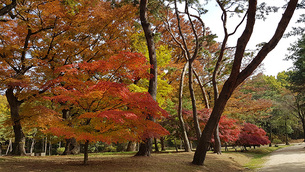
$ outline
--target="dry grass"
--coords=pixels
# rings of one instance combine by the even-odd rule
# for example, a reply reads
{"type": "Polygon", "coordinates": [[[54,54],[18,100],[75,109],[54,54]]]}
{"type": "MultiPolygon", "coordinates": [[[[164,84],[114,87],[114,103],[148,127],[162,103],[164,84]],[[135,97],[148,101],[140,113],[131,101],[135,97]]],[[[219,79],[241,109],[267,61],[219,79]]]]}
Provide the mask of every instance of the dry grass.
{"type": "Polygon", "coordinates": [[[177,172],[197,172],[201,171],[224,172],[247,171],[242,167],[251,160],[246,155],[233,153],[227,153],[219,155],[208,153],[204,166],[200,166],[192,165],[191,162],[193,157],[193,153],[161,153],[159,154],[153,154],[152,157],[135,157],[131,155],[91,155],[89,158],[89,165],[82,165],[83,156],[61,156],[39,157],[14,157],[8,156],[4,157],[0,157],[0,171],[3,172],[28,171],[35,172],[39,171],[62,172],[75,172],[88,171],[92,172],[103,171],[141,172],[145,171],[150,172],[164,172],[168,171],[177,172]]]}

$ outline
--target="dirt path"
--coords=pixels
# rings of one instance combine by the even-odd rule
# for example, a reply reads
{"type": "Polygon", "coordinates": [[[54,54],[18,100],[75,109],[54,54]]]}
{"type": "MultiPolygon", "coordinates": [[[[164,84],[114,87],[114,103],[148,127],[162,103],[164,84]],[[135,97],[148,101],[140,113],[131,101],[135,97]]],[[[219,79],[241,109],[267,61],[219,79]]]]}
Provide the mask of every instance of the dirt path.
{"type": "Polygon", "coordinates": [[[276,151],[271,154],[267,161],[264,165],[265,166],[257,171],[260,172],[304,172],[305,170],[305,143],[298,143],[293,146],[287,147],[276,151]]]}

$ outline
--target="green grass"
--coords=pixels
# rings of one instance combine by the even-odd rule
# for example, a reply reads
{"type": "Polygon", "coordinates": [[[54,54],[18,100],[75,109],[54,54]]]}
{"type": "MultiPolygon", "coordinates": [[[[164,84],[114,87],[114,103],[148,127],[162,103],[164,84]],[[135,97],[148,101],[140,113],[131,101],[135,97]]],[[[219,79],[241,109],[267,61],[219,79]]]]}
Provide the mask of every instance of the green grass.
{"type": "Polygon", "coordinates": [[[264,157],[268,156],[269,154],[278,149],[282,148],[287,147],[286,145],[282,145],[278,147],[262,147],[254,149],[250,149],[246,152],[244,153],[252,157],[250,162],[245,165],[246,168],[252,169],[261,168],[265,162],[267,160],[264,157]]]}

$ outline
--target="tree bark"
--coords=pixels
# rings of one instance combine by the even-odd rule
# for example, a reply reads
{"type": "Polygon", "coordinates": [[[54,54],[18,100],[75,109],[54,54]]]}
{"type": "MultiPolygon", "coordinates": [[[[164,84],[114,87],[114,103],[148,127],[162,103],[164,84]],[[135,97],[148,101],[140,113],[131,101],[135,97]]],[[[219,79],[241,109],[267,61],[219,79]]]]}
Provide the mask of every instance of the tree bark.
{"type": "Polygon", "coordinates": [[[15,155],[26,155],[25,148],[25,136],[22,129],[21,122],[21,118],[19,114],[19,110],[22,103],[22,101],[19,101],[15,95],[14,96],[13,88],[10,88],[6,90],[6,97],[10,107],[11,114],[11,118],[13,122],[13,128],[15,136],[15,140],[13,144],[13,149],[12,154],[15,155]]]}
{"type": "Polygon", "coordinates": [[[288,135],[287,124],[287,116],[285,119],[285,144],[288,145],[289,145],[288,139],[288,135]]]}
{"type": "Polygon", "coordinates": [[[0,16],[2,16],[10,12],[11,12],[12,9],[16,7],[17,3],[17,0],[12,0],[12,3],[1,8],[0,11],[0,16]]]}
{"type": "Polygon", "coordinates": [[[272,147],[272,126],[271,119],[269,119],[270,127],[270,139],[269,137],[270,141],[269,147],[272,147]]]}
{"type": "Polygon", "coordinates": [[[151,156],[152,146],[152,138],[147,138],[147,139],[143,141],[144,142],[140,144],[139,150],[135,156],[151,156]]]}
{"type": "Polygon", "coordinates": [[[160,138],[161,146],[161,151],[166,151],[165,148],[164,137],[162,137],[160,138]]]}
{"type": "Polygon", "coordinates": [[[215,130],[214,135],[214,153],[221,154],[221,143],[219,135],[219,123],[218,123],[215,130]]]}
{"type": "Polygon", "coordinates": [[[193,71],[193,72],[196,78],[197,79],[202,93],[204,102],[207,109],[210,109],[209,101],[207,95],[206,91],[199,77],[198,73],[194,70],[193,71]]]}
{"type": "Polygon", "coordinates": [[[33,138],[32,137],[31,142],[32,140],[29,153],[33,153],[34,148],[35,144],[35,139],[33,138]]]}
{"type": "Polygon", "coordinates": [[[83,164],[86,165],[88,164],[88,154],[89,140],[86,140],[84,146],[84,160],[83,164]]]}
{"type": "MultiPolygon", "coordinates": [[[[154,41],[154,37],[153,32],[152,32],[150,23],[147,20],[147,6],[148,0],[140,0],[140,18],[142,27],[144,31],[148,49],[150,62],[151,67],[150,69],[150,73],[152,76],[149,81],[149,85],[148,92],[156,102],[157,88],[157,63],[155,46],[154,41]]],[[[136,155],[137,156],[149,156],[151,155],[152,145],[152,140],[151,138],[147,138],[141,142],[139,150],[136,155]]],[[[154,119],[150,116],[149,115],[148,120],[152,120],[154,119]]]]}
{"type": "Polygon", "coordinates": [[[127,147],[126,151],[136,151],[136,143],[135,142],[129,141],[127,147]]]}
{"type": "Polygon", "coordinates": [[[189,64],[189,89],[191,98],[192,106],[193,116],[194,126],[196,134],[197,140],[199,140],[201,135],[201,131],[198,118],[197,114],[197,110],[196,101],[195,95],[193,87],[193,74],[192,61],[191,61],[187,64],[189,64]]]}
{"type": "Polygon", "coordinates": [[[188,138],[184,121],[182,114],[182,103],[183,91],[184,79],[186,72],[186,71],[188,67],[188,63],[186,63],[182,71],[180,79],[179,92],[179,97],[178,112],[178,116],[180,124],[182,135],[184,142],[185,151],[187,152],[191,152],[190,143],[188,138]]]}
{"type": "Polygon", "coordinates": [[[250,63],[247,67],[240,72],[241,65],[246,46],[252,34],[255,22],[256,8],[257,0],[249,0],[249,7],[247,13],[247,21],[245,29],[240,38],[238,39],[231,73],[229,78],[225,83],[221,92],[217,100],[211,115],[205,127],[196,150],[192,163],[198,165],[203,165],[205,159],[208,146],[212,135],[217,125],[222,114],[226,104],[228,100],[237,86],[243,82],[257,67],[271,50],[273,50],[283,35],[294,12],[297,5],[298,0],[290,0],[286,9],[283,15],[273,36],[268,43],[263,46],[256,56],[250,63]]]}
{"type": "Polygon", "coordinates": [[[66,141],[65,148],[65,152],[64,150],[63,155],[68,155],[73,154],[75,155],[80,153],[80,146],[78,142],[77,142],[75,138],[71,138],[69,139],[65,139],[66,141]]]}
{"type": "MultiPolygon", "coordinates": [[[[78,154],[80,153],[80,145],[76,140],[75,138],[68,138],[70,139],[65,139],[66,143],[65,145],[65,149],[63,153],[63,155],[78,154]]],[[[68,120],[69,120],[70,116],[70,110],[64,109],[63,111],[62,109],[63,119],[68,120]]]]}
{"type": "Polygon", "coordinates": [[[303,135],[304,141],[302,142],[305,142],[305,120],[304,115],[301,119],[303,128],[303,135]]]}
{"type": "Polygon", "coordinates": [[[159,152],[158,143],[156,138],[154,138],[155,150],[155,152],[159,152]]]}

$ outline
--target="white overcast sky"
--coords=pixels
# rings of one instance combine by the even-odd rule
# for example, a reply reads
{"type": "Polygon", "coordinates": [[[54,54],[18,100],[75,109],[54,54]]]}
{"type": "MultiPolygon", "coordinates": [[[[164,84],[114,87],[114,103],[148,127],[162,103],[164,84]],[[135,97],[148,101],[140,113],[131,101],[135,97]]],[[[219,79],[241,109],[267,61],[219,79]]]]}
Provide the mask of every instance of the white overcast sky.
{"type": "MultiPolygon", "coordinates": [[[[297,37],[290,37],[288,38],[282,38],[276,48],[271,52],[268,55],[263,62],[264,64],[264,74],[276,76],[280,72],[286,70],[292,66],[292,61],[285,61],[284,59],[289,52],[287,50],[291,43],[295,42],[297,39],[297,37]]],[[[247,49],[255,49],[255,45],[262,42],[268,42],[271,37],[272,37],[275,30],[282,15],[284,10],[280,9],[277,13],[273,13],[268,15],[265,21],[261,20],[257,20],[255,26],[253,35],[250,40],[247,49]]],[[[221,12],[215,2],[212,0],[207,7],[210,11],[206,14],[202,15],[202,18],[206,25],[206,26],[210,28],[213,33],[218,35],[217,41],[221,42],[223,38],[223,30],[221,20],[221,12]]],[[[295,13],[286,31],[291,31],[292,26],[294,26],[302,11],[304,14],[304,11],[299,10],[295,12],[295,13]]],[[[229,18],[228,24],[229,32],[232,32],[236,25],[240,19],[236,18],[229,18]]],[[[236,36],[229,39],[228,46],[232,46],[236,45],[236,41],[242,32],[245,27],[240,27],[239,32],[236,36]]],[[[273,5],[280,6],[285,3],[285,0],[264,0],[269,5],[273,5]]],[[[259,5],[262,1],[263,0],[258,0],[259,5]]]]}

